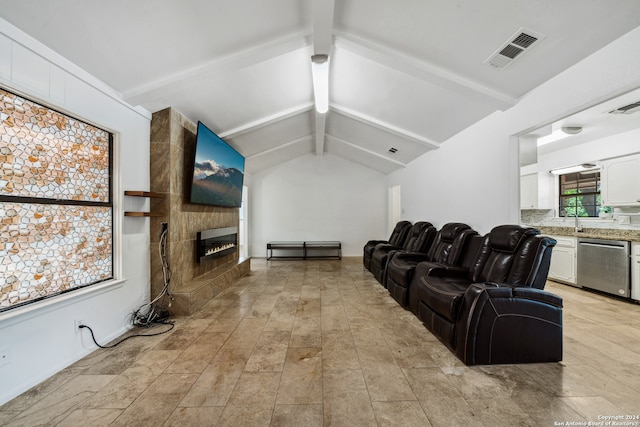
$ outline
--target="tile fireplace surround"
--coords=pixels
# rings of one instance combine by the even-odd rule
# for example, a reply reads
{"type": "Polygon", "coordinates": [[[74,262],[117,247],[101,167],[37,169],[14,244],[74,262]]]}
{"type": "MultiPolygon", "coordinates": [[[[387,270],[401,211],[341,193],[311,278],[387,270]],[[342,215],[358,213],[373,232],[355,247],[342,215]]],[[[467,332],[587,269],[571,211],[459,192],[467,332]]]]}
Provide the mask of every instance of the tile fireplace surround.
{"type": "Polygon", "coordinates": [[[224,256],[200,263],[196,263],[196,243],[197,233],[203,230],[239,226],[239,213],[237,208],[227,208],[192,204],[188,202],[193,155],[195,149],[196,125],[174,109],[168,108],[153,114],[151,125],[150,162],[151,178],[150,190],[164,195],[164,198],[151,199],[151,210],[155,212],[165,212],[164,216],[151,218],[151,243],[150,248],[151,270],[151,294],[153,298],[163,287],[162,269],[158,248],[163,223],[168,223],[167,256],[172,272],[170,291],[174,299],[170,311],[172,315],[189,315],[225,289],[238,278],[248,273],[250,269],[250,259],[240,259],[237,251],[224,256]]]}

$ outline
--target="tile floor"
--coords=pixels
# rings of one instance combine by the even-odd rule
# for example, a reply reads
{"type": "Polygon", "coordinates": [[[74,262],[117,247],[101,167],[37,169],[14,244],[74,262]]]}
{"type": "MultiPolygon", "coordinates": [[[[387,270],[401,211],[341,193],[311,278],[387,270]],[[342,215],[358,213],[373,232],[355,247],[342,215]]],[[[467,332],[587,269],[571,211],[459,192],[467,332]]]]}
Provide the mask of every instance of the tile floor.
{"type": "Polygon", "coordinates": [[[346,258],[341,261],[276,261],[253,259],[251,272],[190,317],[177,318],[174,331],[157,337],[132,339],[111,350],[98,350],[0,408],[0,425],[11,426],[324,426],[552,426],[570,422],[597,422],[602,415],[640,416],[640,307],[551,282],[546,287],[565,298],[564,359],[563,363],[465,367],[409,313],[401,308],[362,266],[360,258],[346,258]]]}

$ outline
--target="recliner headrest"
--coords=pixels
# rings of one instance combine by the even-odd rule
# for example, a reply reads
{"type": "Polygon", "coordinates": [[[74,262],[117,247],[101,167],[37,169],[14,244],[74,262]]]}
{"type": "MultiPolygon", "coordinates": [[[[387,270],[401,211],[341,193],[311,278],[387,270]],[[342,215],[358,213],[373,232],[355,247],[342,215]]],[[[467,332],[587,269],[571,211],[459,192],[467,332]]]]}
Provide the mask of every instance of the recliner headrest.
{"type": "Polygon", "coordinates": [[[492,250],[503,252],[512,253],[516,251],[519,246],[527,237],[540,234],[540,231],[534,228],[517,225],[502,225],[493,228],[489,234],[489,244],[492,250]]]}
{"type": "Polygon", "coordinates": [[[411,222],[407,221],[399,221],[394,228],[393,232],[398,232],[400,231],[404,228],[408,226],[411,226],[411,222]]]}
{"type": "Polygon", "coordinates": [[[419,236],[424,230],[433,225],[429,222],[425,221],[419,221],[414,224],[411,229],[410,234],[412,236],[419,236]]]}
{"type": "Polygon", "coordinates": [[[466,229],[468,229],[471,227],[469,225],[462,223],[446,223],[440,231],[440,236],[441,240],[446,240],[444,241],[452,242],[460,232],[466,229]]]}

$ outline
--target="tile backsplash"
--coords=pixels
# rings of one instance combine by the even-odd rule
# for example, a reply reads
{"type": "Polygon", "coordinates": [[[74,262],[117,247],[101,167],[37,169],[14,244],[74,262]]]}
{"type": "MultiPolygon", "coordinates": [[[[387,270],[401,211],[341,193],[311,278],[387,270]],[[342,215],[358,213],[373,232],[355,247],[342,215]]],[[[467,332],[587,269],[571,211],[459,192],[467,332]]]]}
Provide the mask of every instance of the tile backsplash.
{"type": "MultiPolygon", "coordinates": [[[[579,223],[581,227],[610,229],[625,229],[636,230],[640,229],[640,207],[626,207],[624,208],[615,208],[612,218],[603,219],[601,218],[579,218],[579,223]],[[625,219],[628,219],[628,224],[625,224],[625,219]]],[[[521,211],[521,223],[526,225],[537,226],[575,227],[575,218],[571,217],[556,217],[554,209],[526,209],[521,211]]]]}

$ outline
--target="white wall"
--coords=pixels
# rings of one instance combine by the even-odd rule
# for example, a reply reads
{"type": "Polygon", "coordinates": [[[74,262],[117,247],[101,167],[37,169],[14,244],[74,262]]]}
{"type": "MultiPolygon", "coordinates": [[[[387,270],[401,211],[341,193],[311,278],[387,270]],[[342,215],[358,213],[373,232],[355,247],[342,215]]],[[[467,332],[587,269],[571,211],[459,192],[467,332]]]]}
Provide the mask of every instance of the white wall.
{"type": "Polygon", "coordinates": [[[0,405],[94,350],[95,346],[87,332],[77,334],[74,329],[74,320],[81,320],[93,328],[99,342],[106,342],[125,332],[129,325],[129,313],[149,299],[149,219],[122,217],[122,206],[137,210],[148,207],[148,200],[123,201],[122,189],[144,190],[149,188],[149,136],[150,114],[142,109],[134,109],[119,100],[119,95],[94,78],[0,18],[0,85],[8,89],[114,132],[117,144],[114,196],[115,210],[115,240],[121,248],[121,256],[116,261],[117,278],[127,279],[117,284],[98,285],[0,314],[0,349],[8,352],[8,363],[0,367],[0,405]]]}
{"type": "Polygon", "coordinates": [[[403,206],[408,220],[426,219],[438,225],[451,221],[466,222],[480,232],[486,232],[499,223],[519,223],[519,175],[517,139],[511,136],[536,128],[600,102],[613,96],[640,86],[640,27],[523,96],[515,106],[503,112],[496,112],[444,142],[440,149],[429,152],[408,165],[406,169],[393,173],[389,178],[390,185],[401,184],[403,206]]]}
{"type": "Polygon", "coordinates": [[[363,247],[367,240],[385,238],[387,218],[387,199],[386,176],[330,154],[319,156],[309,154],[290,161],[251,177],[250,200],[250,255],[254,257],[265,257],[266,242],[274,240],[341,240],[344,256],[361,256],[363,247]]]}

